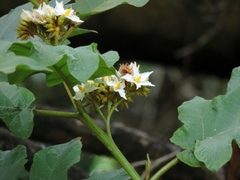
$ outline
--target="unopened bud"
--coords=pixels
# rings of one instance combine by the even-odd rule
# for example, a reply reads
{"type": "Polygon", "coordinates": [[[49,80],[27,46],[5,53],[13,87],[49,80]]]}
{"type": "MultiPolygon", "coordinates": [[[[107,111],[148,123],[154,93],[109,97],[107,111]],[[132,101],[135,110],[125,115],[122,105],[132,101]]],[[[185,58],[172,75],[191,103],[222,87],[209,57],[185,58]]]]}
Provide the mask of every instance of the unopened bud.
{"type": "Polygon", "coordinates": [[[67,18],[63,15],[62,15],[58,17],[58,26],[62,26],[64,22],[66,19],[67,18]]]}

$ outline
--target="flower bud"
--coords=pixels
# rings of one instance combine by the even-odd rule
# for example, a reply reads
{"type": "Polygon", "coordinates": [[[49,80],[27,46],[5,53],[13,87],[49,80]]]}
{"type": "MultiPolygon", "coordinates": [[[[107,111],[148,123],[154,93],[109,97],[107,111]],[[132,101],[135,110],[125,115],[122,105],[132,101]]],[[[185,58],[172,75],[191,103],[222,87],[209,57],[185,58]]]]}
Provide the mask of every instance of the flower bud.
{"type": "Polygon", "coordinates": [[[58,26],[62,26],[66,19],[67,18],[63,15],[62,15],[58,17],[58,23],[57,24],[58,26]]]}

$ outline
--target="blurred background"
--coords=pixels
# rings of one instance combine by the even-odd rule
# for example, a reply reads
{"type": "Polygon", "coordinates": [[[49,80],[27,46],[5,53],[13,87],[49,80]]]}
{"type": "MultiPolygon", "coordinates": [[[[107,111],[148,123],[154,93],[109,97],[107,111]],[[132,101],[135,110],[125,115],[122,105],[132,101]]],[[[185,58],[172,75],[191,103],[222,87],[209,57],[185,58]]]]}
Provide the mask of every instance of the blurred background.
{"type": "MultiPolygon", "coordinates": [[[[131,127],[141,130],[151,136],[156,137],[167,142],[174,132],[181,124],[177,117],[177,107],[181,105],[184,101],[189,100],[196,96],[200,96],[207,99],[211,99],[215,96],[226,92],[227,83],[231,75],[232,68],[239,66],[240,52],[240,1],[235,0],[150,0],[144,7],[140,8],[124,5],[118,7],[101,14],[91,17],[80,26],[83,28],[96,30],[98,34],[92,33],[83,35],[70,39],[72,47],[87,45],[93,42],[97,42],[99,51],[103,53],[110,50],[114,50],[119,53],[121,60],[116,64],[117,69],[119,63],[125,63],[135,61],[141,65],[141,71],[154,71],[150,79],[155,86],[147,98],[143,97],[136,97],[130,105],[128,110],[124,109],[114,115],[114,121],[121,122],[131,127]]],[[[52,94],[56,88],[62,98],[64,95],[62,86],[57,86],[46,92],[47,87],[44,84],[44,77],[34,76],[29,81],[28,88],[36,92],[45,92],[44,95],[39,94],[38,100],[42,105],[60,106],[66,108],[70,106],[69,100],[59,102],[59,98],[52,94]],[[33,85],[32,82],[39,82],[33,85]]],[[[27,0],[8,0],[7,3],[1,3],[0,10],[1,16],[7,13],[12,9],[19,5],[27,2],[27,0]]]]}

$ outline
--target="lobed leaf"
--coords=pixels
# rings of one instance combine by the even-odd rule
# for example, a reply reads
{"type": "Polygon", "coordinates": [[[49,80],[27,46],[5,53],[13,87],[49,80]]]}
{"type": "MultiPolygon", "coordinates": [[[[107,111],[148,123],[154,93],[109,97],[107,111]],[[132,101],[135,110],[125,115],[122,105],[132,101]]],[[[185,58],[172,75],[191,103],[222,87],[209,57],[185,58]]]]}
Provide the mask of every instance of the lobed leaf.
{"type": "Polygon", "coordinates": [[[204,164],[206,167],[212,171],[216,171],[231,159],[232,151],[232,141],[235,140],[239,147],[240,145],[240,72],[240,67],[233,70],[226,94],[218,96],[209,101],[202,98],[198,97],[184,103],[178,108],[179,118],[184,125],[176,131],[170,140],[174,143],[186,149],[178,155],[178,158],[189,165],[197,167],[204,164]]]}
{"type": "Polygon", "coordinates": [[[26,150],[25,146],[21,145],[18,145],[17,147],[10,151],[1,151],[0,149],[0,179],[10,179],[25,179],[26,175],[25,169],[24,166],[27,161],[26,158],[27,157],[26,150]]]}
{"type": "Polygon", "coordinates": [[[105,172],[98,172],[94,173],[87,179],[85,180],[114,180],[112,179],[117,180],[129,180],[130,178],[126,171],[122,168],[118,170],[109,171],[105,172]]]}
{"type": "Polygon", "coordinates": [[[15,136],[25,139],[27,138],[31,135],[33,127],[33,108],[30,108],[31,103],[35,100],[34,96],[30,91],[26,89],[21,87],[17,87],[16,85],[10,85],[9,83],[5,82],[0,82],[0,117],[15,136]]]}
{"type": "Polygon", "coordinates": [[[29,175],[30,179],[39,180],[67,180],[67,173],[69,168],[80,160],[81,149],[82,145],[78,138],[76,138],[67,143],[58,145],[51,146],[37,152],[34,156],[33,163],[30,170],[30,174],[29,175]]]}

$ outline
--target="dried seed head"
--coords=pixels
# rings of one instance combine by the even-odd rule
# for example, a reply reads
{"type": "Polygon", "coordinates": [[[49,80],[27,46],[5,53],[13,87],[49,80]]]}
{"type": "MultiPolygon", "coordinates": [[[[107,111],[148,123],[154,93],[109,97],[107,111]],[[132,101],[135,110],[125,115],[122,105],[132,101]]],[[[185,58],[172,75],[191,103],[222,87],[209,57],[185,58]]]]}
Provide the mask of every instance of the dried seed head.
{"type": "Polygon", "coordinates": [[[126,74],[132,74],[132,70],[129,66],[127,62],[126,64],[121,64],[119,68],[119,71],[122,76],[124,76],[126,74]]]}

